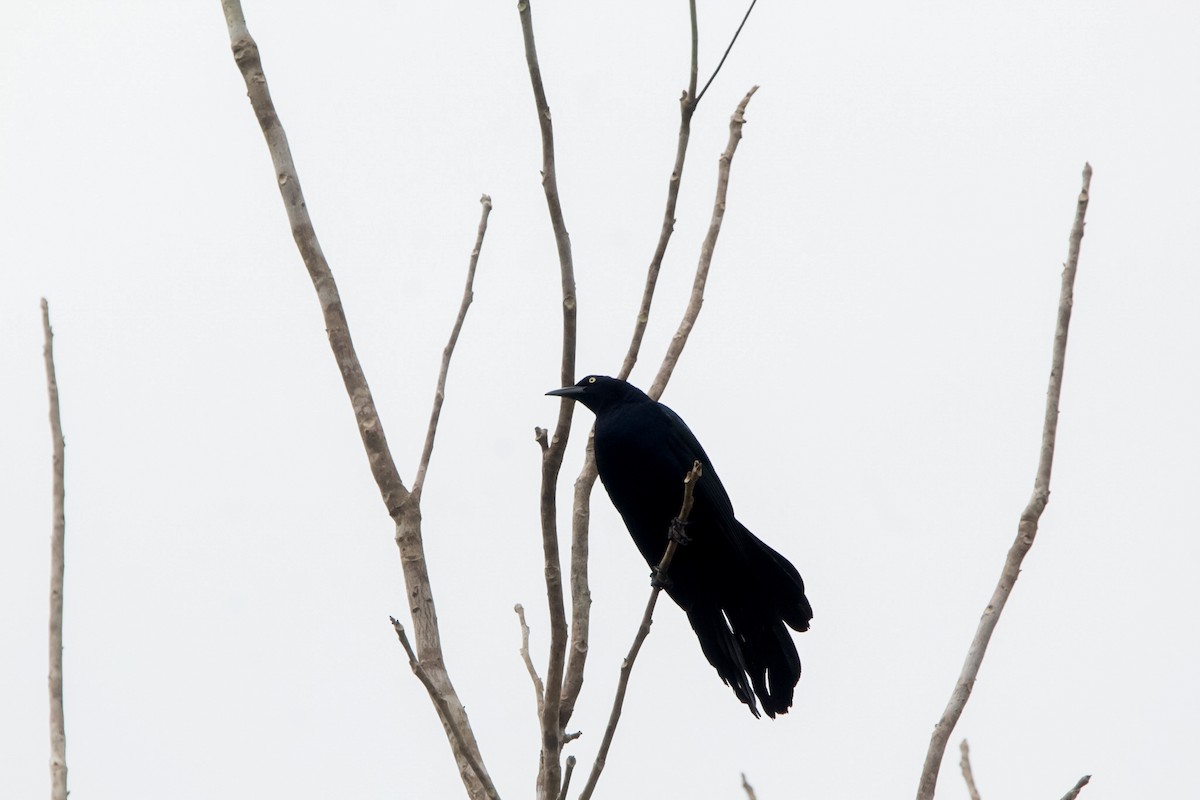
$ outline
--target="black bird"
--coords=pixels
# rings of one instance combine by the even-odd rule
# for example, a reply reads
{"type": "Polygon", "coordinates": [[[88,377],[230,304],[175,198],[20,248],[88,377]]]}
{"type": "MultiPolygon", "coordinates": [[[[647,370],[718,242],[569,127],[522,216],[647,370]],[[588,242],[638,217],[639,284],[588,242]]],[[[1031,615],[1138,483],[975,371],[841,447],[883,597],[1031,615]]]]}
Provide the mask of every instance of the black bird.
{"type": "Polygon", "coordinates": [[[546,393],[578,401],[596,413],[594,448],[599,476],[643,557],[653,568],[659,563],[668,542],[668,531],[683,502],[683,479],[697,459],[704,470],[694,489],[694,505],[687,523],[688,543],[679,547],[664,582],[665,591],[685,611],[709,662],[755,716],[759,716],[755,695],[769,717],[788,712],[801,671],[799,656],[787,627],[806,632],[813,614],[799,573],[788,560],[757,538],[736,519],[729,496],[698,440],[678,415],[626,381],[595,375],[583,378],[578,384],[546,393]]]}

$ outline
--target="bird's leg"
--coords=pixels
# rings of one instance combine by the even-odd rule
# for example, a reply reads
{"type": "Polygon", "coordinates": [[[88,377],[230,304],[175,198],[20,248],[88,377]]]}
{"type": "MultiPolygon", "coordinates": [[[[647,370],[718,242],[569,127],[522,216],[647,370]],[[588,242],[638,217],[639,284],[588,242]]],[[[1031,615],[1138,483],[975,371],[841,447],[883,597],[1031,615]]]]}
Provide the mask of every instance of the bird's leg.
{"type": "Polygon", "coordinates": [[[666,569],[675,548],[690,544],[691,539],[686,532],[686,522],[677,517],[671,521],[668,531],[668,546],[667,551],[659,565],[654,567],[651,574],[651,585],[656,588],[663,589],[669,589],[671,585],[666,569]]]}
{"type": "Polygon", "coordinates": [[[668,538],[673,541],[677,542],[679,546],[684,546],[690,543],[691,539],[686,532],[686,528],[688,523],[676,517],[672,521],[669,527],[668,538]]]}

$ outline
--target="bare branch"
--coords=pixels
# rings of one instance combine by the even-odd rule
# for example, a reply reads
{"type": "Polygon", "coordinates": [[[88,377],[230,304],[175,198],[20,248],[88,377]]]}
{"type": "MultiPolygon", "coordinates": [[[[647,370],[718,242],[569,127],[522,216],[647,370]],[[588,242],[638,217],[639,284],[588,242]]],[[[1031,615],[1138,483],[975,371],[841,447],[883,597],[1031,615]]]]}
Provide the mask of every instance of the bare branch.
{"type": "Polygon", "coordinates": [[[408,640],[403,625],[394,617],[388,617],[408,658],[412,671],[425,687],[431,699],[439,711],[443,719],[449,722],[450,733],[458,742],[457,749],[465,754],[468,762],[476,777],[482,784],[487,797],[493,800],[498,800],[498,794],[487,773],[476,759],[471,748],[464,739],[464,734],[447,704],[446,698],[442,694],[420,662],[408,640]]]}
{"type": "Polygon", "coordinates": [[[696,90],[698,34],[695,1],[689,3],[691,14],[691,29],[692,41],[689,88],[680,96],[680,122],[675,159],[669,180],[667,197],[658,240],[646,276],[643,293],[635,321],[634,331],[617,378],[628,379],[637,360],[647,324],[659,273],[676,221],[675,214],[690,136],[690,125],[696,106],[694,101],[696,90]]]}
{"type": "Polygon", "coordinates": [[[757,800],[753,787],[749,783],[744,773],[741,773],[742,788],[743,788],[747,795],[747,800],[757,800]]]}
{"type": "Polygon", "coordinates": [[[1063,271],[1039,460],[1032,497],[1020,517],[1016,538],[1008,553],[1000,578],[980,620],[961,672],[947,706],[934,729],[921,775],[917,796],[918,800],[932,800],[941,763],[948,740],[968,700],[992,634],[1019,574],[1022,561],[1034,542],[1040,517],[1049,500],[1049,485],[1056,438],[1057,423],[1069,324],[1073,303],[1073,289],[1088,203],[1092,168],[1085,164],[1081,189],[1069,241],[1069,255],[1063,271]]]}
{"type": "Polygon", "coordinates": [[[960,766],[969,792],[970,800],[981,800],[974,779],[969,756],[969,746],[967,740],[963,739],[960,745],[961,758],[960,761],[960,766]]]}
{"type": "Polygon", "coordinates": [[[742,135],[745,109],[758,87],[753,86],[739,104],[730,120],[730,132],[727,147],[720,157],[716,195],[710,225],[702,246],[689,303],[648,394],[655,400],[660,398],[696,321],[703,302],[705,285],[724,215],[731,163],[742,135]]]}
{"type": "Polygon", "coordinates": [[[513,608],[518,617],[521,630],[521,642],[520,653],[532,682],[535,692],[537,712],[540,720],[543,707],[544,687],[531,658],[529,647],[529,639],[530,631],[526,621],[523,605],[518,603],[513,608]]]}
{"type": "Polygon", "coordinates": [[[257,45],[250,35],[239,0],[221,0],[235,61],[244,79],[251,104],[267,143],[292,233],[317,294],[333,354],[352,405],[371,470],[388,513],[396,525],[396,536],[414,629],[418,656],[443,703],[436,706],[470,797],[487,797],[484,783],[478,779],[482,759],[462,705],[454,689],[444,663],[431,585],[424,554],[419,506],[404,485],[396,467],[371,392],[354,348],[340,296],[332,273],[319,244],[308,210],[284,129],[272,101],[257,45]]]}
{"type": "Polygon", "coordinates": [[[257,46],[248,31],[239,0],[222,0],[235,59],[246,84],[250,101],[266,140],[275,169],[277,180],[294,239],[316,290],[326,325],[329,341],[353,406],[360,433],[369,458],[371,469],[389,512],[394,518],[409,496],[392,459],[373,399],[355,352],[337,286],[319,243],[309,214],[285,132],[272,102],[257,46]]]}
{"type": "MultiPolygon", "coordinates": [[[[572,610],[570,633],[569,660],[566,665],[560,711],[560,725],[565,728],[570,719],[583,684],[584,670],[589,646],[591,597],[588,582],[588,545],[591,493],[598,475],[594,457],[592,433],[589,433],[583,465],[574,485],[570,571],[572,610]]],[[[617,376],[623,380],[628,378],[637,361],[647,325],[659,274],[668,244],[674,230],[676,208],[690,135],[690,123],[696,107],[695,97],[697,84],[698,30],[695,0],[689,2],[690,15],[691,51],[688,87],[680,98],[680,122],[675,160],[669,180],[666,203],[658,240],[649,266],[631,340],[617,376]]]]}
{"type": "Polygon", "coordinates": [[[444,397],[444,392],[451,358],[469,307],[473,299],[473,285],[476,269],[492,206],[491,198],[485,193],[481,198],[482,210],[474,246],[471,253],[462,301],[448,342],[444,349],[435,392],[435,397],[422,453],[411,493],[414,501],[419,502],[423,488],[425,476],[431,456],[444,397]]]}
{"type": "Polygon", "coordinates": [[[1091,775],[1085,775],[1080,778],[1071,790],[1063,796],[1062,800],[1076,800],[1082,788],[1090,782],[1091,775]]]}
{"type": "MultiPolygon", "coordinates": [[[[560,707],[567,646],[567,626],[562,583],[562,569],[556,518],[556,485],[569,435],[574,403],[565,398],[560,402],[558,419],[548,447],[544,447],[540,493],[540,511],[550,629],[550,641],[541,724],[542,742],[537,783],[538,797],[555,798],[561,789],[561,765],[559,761],[562,745],[563,726],[560,722],[560,707]]],[[[520,0],[518,6],[528,70],[535,101],[542,141],[542,184],[553,229],[559,259],[563,322],[560,385],[565,386],[574,382],[576,346],[576,296],[571,244],[564,220],[557,184],[552,120],[542,80],[534,38],[531,0],[520,0]]]]}
{"type": "MultiPolygon", "coordinates": [[[[668,537],[668,543],[661,559],[654,571],[655,580],[640,624],[630,649],[621,666],[616,693],[607,726],[586,785],[579,800],[587,800],[591,797],[606,762],[606,758],[620,718],[633,665],[652,624],[653,612],[667,572],[679,545],[677,537],[673,535],[668,537]]],[[[697,460],[684,479],[684,496],[679,513],[671,528],[685,526],[692,507],[695,482],[701,477],[703,471],[701,462],[697,460]]]]}
{"type": "Polygon", "coordinates": [[[53,354],[53,336],[46,299],[42,298],[41,304],[44,338],[44,355],[49,401],[49,418],[52,437],[52,523],[49,630],[49,671],[51,800],[67,800],[67,774],[65,720],[63,698],[63,603],[65,556],[65,442],[62,429],[58,389],[53,354]]]}

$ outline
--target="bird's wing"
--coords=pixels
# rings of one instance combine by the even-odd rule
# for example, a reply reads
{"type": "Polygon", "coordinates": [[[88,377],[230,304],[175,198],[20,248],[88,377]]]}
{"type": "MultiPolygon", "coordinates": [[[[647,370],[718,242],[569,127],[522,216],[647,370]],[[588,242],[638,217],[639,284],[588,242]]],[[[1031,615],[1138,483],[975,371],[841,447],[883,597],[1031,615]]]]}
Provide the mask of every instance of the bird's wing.
{"type": "Polygon", "coordinates": [[[703,464],[704,472],[694,491],[695,502],[702,504],[723,529],[730,530],[732,525],[736,523],[732,502],[708,456],[697,439],[680,416],[667,406],[659,404],[672,423],[669,447],[681,462],[690,463],[698,458],[703,464]]]}

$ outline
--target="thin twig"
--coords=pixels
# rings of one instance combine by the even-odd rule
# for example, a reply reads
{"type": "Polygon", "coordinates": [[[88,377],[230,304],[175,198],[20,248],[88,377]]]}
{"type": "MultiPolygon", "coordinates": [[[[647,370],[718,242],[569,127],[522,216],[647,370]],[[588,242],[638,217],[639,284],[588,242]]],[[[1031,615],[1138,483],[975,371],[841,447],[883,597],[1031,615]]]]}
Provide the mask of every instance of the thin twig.
{"type": "Polygon", "coordinates": [[[41,305],[44,339],[44,356],[49,402],[49,418],[52,437],[52,523],[49,630],[49,671],[51,800],[67,800],[67,774],[65,720],[63,698],[63,601],[65,558],[65,442],[62,429],[58,389],[53,354],[53,334],[50,322],[47,299],[41,298],[41,305]]]}
{"type": "Polygon", "coordinates": [[[473,755],[472,750],[464,740],[464,736],[439,689],[424,668],[410,644],[403,626],[396,617],[388,617],[408,658],[412,671],[425,687],[431,699],[441,713],[442,718],[449,721],[450,734],[458,740],[458,749],[466,755],[469,765],[482,785],[488,798],[498,800],[498,794],[487,773],[473,755]]]}
{"type": "Polygon", "coordinates": [[[733,47],[755,5],[756,0],[752,0],[743,18],[714,71],[696,98],[696,104],[703,97],[721,69],[733,47]]]}
{"type": "Polygon", "coordinates": [[[680,122],[675,159],[669,181],[667,197],[658,240],[646,276],[643,293],[635,321],[634,331],[617,378],[628,379],[637,360],[648,321],[657,281],[661,267],[676,221],[675,214],[690,136],[690,125],[696,106],[696,90],[698,34],[695,0],[690,1],[692,43],[689,87],[680,98],[680,122]]]}
{"type": "MultiPolygon", "coordinates": [[[[664,553],[654,572],[657,579],[653,584],[640,624],[631,647],[620,668],[618,684],[607,726],[586,785],[579,800],[587,800],[591,797],[606,762],[606,758],[622,712],[623,704],[634,662],[650,630],[655,606],[665,578],[678,548],[678,541],[674,536],[670,536],[664,553]]],[[[686,524],[692,508],[694,486],[703,473],[702,463],[697,460],[684,478],[684,494],[680,510],[676,519],[680,526],[686,524]]]]}
{"type": "Polygon", "coordinates": [[[1082,788],[1090,782],[1091,775],[1085,775],[1079,779],[1072,789],[1065,794],[1061,800],[1076,800],[1082,788]]]}
{"type": "Polygon", "coordinates": [[[663,392],[699,314],[703,301],[707,277],[724,216],[731,164],[738,145],[742,137],[742,128],[745,122],[744,111],[758,87],[754,85],[740,102],[730,120],[727,148],[720,157],[716,195],[709,227],[702,245],[690,299],[679,326],[671,341],[655,379],[648,393],[650,397],[657,400],[663,392]]]}
{"type": "Polygon", "coordinates": [[[968,700],[992,634],[1019,574],[1022,561],[1034,542],[1040,517],[1048,501],[1068,332],[1073,303],[1073,288],[1085,223],[1092,171],[1090,165],[1085,164],[1081,189],[1069,241],[1069,255],[1063,270],[1039,460],[1032,497],[1020,517],[1016,539],[1008,552],[1000,578],[980,620],[952,695],[932,734],[920,779],[917,800],[932,800],[940,767],[948,740],[968,700]]]}
{"type": "Polygon", "coordinates": [[[435,392],[435,396],[423,449],[411,492],[414,502],[419,502],[422,492],[426,473],[433,449],[440,414],[444,399],[444,393],[450,362],[469,307],[473,299],[473,283],[492,205],[491,197],[484,193],[480,200],[482,207],[475,243],[470,256],[468,270],[461,304],[447,344],[444,349],[435,392]]]}
{"type": "Polygon", "coordinates": [[[436,684],[440,701],[436,706],[470,797],[484,797],[484,785],[476,776],[482,759],[467,718],[445,666],[429,574],[424,554],[419,507],[398,474],[372,395],[351,340],[348,324],[333,274],[317,240],[284,129],[272,101],[257,45],[250,35],[239,0],[221,0],[234,58],[242,75],[253,110],[265,137],[293,236],[316,291],[330,345],[351,404],[371,470],[388,513],[396,525],[396,538],[412,617],[417,653],[429,678],[436,684]]]}
{"type": "Polygon", "coordinates": [[[974,779],[969,756],[969,746],[967,740],[963,739],[960,745],[960,766],[969,792],[970,800],[981,800],[974,779]]]}
{"type": "MultiPolygon", "coordinates": [[[[582,687],[589,644],[591,595],[588,580],[590,497],[598,476],[593,449],[593,429],[588,438],[583,465],[574,485],[570,571],[572,610],[570,632],[569,658],[565,669],[560,711],[560,725],[565,728],[570,719],[582,687]]],[[[689,72],[689,85],[680,98],[680,122],[675,159],[668,183],[667,197],[658,240],[649,265],[631,339],[617,377],[627,380],[637,361],[647,325],[661,267],[675,224],[675,214],[690,136],[690,124],[696,107],[695,98],[698,69],[698,26],[695,0],[690,0],[691,58],[689,72]]]]}
{"type": "Polygon", "coordinates": [[[523,605],[518,603],[513,608],[518,617],[521,631],[521,642],[520,653],[532,682],[535,692],[537,713],[540,719],[543,706],[544,690],[543,684],[532,661],[529,648],[529,641],[530,631],[526,621],[523,605]]]}
{"type": "Polygon", "coordinates": [[[756,795],[753,788],[746,778],[745,773],[741,773],[742,787],[746,793],[747,797],[747,800],[757,800],[756,795]]]}
{"type": "MultiPolygon", "coordinates": [[[[549,619],[550,637],[541,727],[541,742],[537,787],[538,798],[554,798],[561,788],[561,765],[559,760],[562,747],[563,725],[559,722],[568,633],[562,582],[562,568],[557,529],[556,486],[569,434],[575,404],[565,397],[560,403],[558,419],[548,447],[543,447],[540,495],[540,515],[549,619]]],[[[542,143],[542,185],[557,247],[562,295],[562,340],[560,385],[565,386],[574,382],[576,347],[576,291],[571,246],[558,193],[552,119],[542,80],[534,38],[531,0],[520,0],[518,6],[528,70],[535,101],[542,143]]]]}

